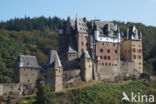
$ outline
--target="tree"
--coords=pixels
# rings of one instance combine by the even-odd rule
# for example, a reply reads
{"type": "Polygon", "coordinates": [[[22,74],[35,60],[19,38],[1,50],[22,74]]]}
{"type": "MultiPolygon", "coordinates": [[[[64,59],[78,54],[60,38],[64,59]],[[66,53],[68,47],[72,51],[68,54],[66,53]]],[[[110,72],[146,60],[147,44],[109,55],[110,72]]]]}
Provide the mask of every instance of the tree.
{"type": "Polygon", "coordinates": [[[38,86],[37,98],[38,104],[55,104],[54,100],[54,96],[55,96],[53,92],[50,90],[49,86],[45,85],[42,85],[38,86]]]}

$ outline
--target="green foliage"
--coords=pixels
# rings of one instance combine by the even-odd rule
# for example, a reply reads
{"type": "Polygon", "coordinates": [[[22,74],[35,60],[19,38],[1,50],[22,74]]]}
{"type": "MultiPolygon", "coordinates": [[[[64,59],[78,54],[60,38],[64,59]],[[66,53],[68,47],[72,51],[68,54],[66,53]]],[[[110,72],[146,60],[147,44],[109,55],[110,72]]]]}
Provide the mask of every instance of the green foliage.
{"type": "Polygon", "coordinates": [[[54,93],[50,91],[52,90],[48,87],[50,86],[44,85],[42,85],[38,87],[37,98],[37,100],[38,104],[55,104],[54,99],[54,93]]]}
{"type": "Polygon", "coordinates": [[[19,18],[11,19],[5,22],[1,22],[0,24],[0,28],[2,29],[13,30],[17,31],[26,30],[30,31],[35,30],[43,30],[41,31],[49,29],[52,30],[56,30],[61,27],[62,27],[64,20],[59,19],[61,18],[56,17],[50,18],[52,17],[47,18],[43,16],[39,16],[41,17],[29,18],[31,17],[19,18]]]}
{"type": "MultiPolygon", "coordinates": [[[[77,104],[122,104],[131,104],[128,102],[121,102],[122,94],[122,92],[126,92],[128,95],[132,92],[133,92],[137,94],[138,92],[142,94],[154,94],[155,96],[156,92],[156,87],[153,86],[156,85],[156,84],[151,85],[149,84],[153,83],[145,80],[142,80],[138,81],[134,81],[126,84],[122,84],[108,83],[104,82],[91,86],[85,87],[87,88],[82,88],[71,90],[69,93],[69,97],[73,98],[72,99],[72,103],[77,104]]],[[[140,103],[143,104],[145,103],[140,103]]]]}
{"type": "Polygon", "coordinates": [[[58,45],[58,41],[57,43],[58,37],[58,33],[54,31],[50,30],[44,31],[16,31],[0,30],[0,82],[13,82],[14,77],[13,68],[14,70],[17,64],[17,59],[20,54],[33,55],[37,56],[41,65],[47,61],[49,52],[52,49],[57,49],[58,45]]]}

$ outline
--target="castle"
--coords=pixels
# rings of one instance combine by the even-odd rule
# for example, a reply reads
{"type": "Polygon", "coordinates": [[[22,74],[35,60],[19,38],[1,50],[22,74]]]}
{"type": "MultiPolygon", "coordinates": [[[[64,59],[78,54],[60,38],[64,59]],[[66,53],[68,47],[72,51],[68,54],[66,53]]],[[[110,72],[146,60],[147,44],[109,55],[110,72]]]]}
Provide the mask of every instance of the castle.
{"type": "Polygon", "coordinates": [[[128,27],[126,35],[120,30],[119,26],[113,23],[97,20],[93,20],[89,21],[85,18],[76,17],[75,20],[68,18],[64,25],[62,29],[59,30],[59,51],[51,50],[48,62],[46,64],[44,68],[40,66],[37,61],[36,56],[23,55],[19,55],[18,66],[15,70],[16,74],[16,83],[0,84],[0,95],[7,93],[11,91],[15,92],[19,92],[21,94],[31,91],[36,87],[37,81],[39,77],[43,77],[44,83],[49,85],[54,91],[59,91],[64,88],[69,87],[68,83],[78,80],[88,81],[93,80],[110,81],[114,81],[118,79],[131,78],[138,78],[141,73],[143,73],[143,64],[142,41],[142,35],[140,31],[134,26],[128,27]]]}

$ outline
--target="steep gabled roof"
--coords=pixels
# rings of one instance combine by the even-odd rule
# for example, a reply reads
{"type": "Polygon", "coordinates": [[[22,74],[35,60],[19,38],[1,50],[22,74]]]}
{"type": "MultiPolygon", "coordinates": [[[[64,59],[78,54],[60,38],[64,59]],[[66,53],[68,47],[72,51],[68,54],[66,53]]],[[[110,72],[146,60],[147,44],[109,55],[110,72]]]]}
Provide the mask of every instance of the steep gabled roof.
{"type": "Polygon", "coordinates": [[[24,68],[41,68],[41,67],[38,63],[36,56],[24,55],[20,55],[19,58],[20,56],[19,62],[20,60],[19,65],[19,67],[24,68]]]}
{"type": "Polygon", "coordinates": [[[84,53],[84,57],[87,58],[91,58],[87,50],[85,50],[84,53]]]}
{"type": "Polygon", "coordinates": [[[84,58],[91,58],[91,57],[88,52],[89,51],[85,50],[82,55],[81,57],[84,58]]]}
{"type": "Polygon", "coordinates": [[[54,67],[57,68],[58,67],[62,67],[62,65],[58,55],[58,53],[55,57],[54,63],[54,67]]]}
{"type": "Polygon", "coordinates": [[[57,68],[58,67],[62,67],[62,65],[57,52],[56,50],[51,50],[50,54],[49,63],[48,61],[48,66],[51,66],[57,68]]]}

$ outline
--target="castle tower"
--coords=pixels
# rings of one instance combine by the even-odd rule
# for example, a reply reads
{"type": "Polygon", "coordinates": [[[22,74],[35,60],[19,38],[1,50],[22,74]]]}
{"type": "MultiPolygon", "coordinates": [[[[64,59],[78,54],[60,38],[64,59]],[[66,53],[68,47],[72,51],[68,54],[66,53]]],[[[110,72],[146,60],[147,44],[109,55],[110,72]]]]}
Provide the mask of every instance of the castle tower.
{"type": "Polygon", "coordinates": [[[135,71],[138,73],[143,73],[143,60],[142,45],[142,35],[135,26],[133,26],[129,28],[127,32],[127,39],[121,42],[121,57],[123,60],[132,61],[135,63],[135,71]]]}
{"type": "Polygon", "coordinates": [[[91,67],[93,67],[92,63],[93,65],[92,60],[88,52],[89,51],[84,51],[83,55],[82,53],[81,62],[81,74],[82,80],[87,81],[85,82],[92,80],[93,78],[93,68],[91,67]]]}
{"type": "Polygon", "coordinates": [[[40,75],[41,67],[38,63],[36,56],[24,55],[20,55],[19,58],[18,66],[18,70],[15,71],[17,72],[15,72],[17,76],[16,78],[16,82],[17,82],[23,85],[27,88],[34,88],[36,86],[36,82],[38,79],[40,75]]]}
{"type": "Polygon", "coordinates": [[[95,24],[96,29],[94,29],[94,30],[95,48],[96,56],[100,58],[100,60],[98,62],[99,78],[100,80],[104,80],[113,81],[117,77],[119,73],[120,63],[120,40],[121,42],[120,36],[120,32],[118,26],[112,23],[100,21],[94,21],[94,26],[95,24]]]}
{"type": "Polygon", "coordinates": [[[77,41],[76,39],[77,43],[78,55],[80,57],[85,49],[86,51],[88,47],[88,41],[89,37],[88,36],[89,32],[88,34],[87,20],[84,18],[82,19],[78,17],[76,19],[76,32],[77,30],[76,36],[75,34],[77,41]]]}
{"type": "Polygon", "coordinates": [[[47,84],[55,91],[59,91],[63,89],[63,68],[60,61],[59,57],[57,53],[57,51],[53,50],[52,50],[50,54],[50,57],[46,72],[46,82],[45,80],[46,84],[47,84]]]}

